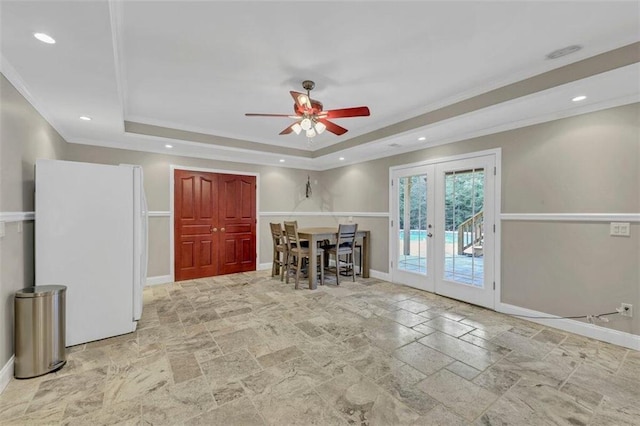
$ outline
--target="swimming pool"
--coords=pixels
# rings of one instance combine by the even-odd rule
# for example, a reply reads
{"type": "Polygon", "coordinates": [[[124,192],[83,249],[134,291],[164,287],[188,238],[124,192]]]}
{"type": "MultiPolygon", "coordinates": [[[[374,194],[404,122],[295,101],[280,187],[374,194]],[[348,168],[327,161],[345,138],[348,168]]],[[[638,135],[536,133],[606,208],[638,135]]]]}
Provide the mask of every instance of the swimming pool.
{"type": "MultiPolygon", "coordinates": [[[[427,240],[426,239],[427,230],[410,230],[410,241],[415,241],[415,242],[427,240]]],[[[457,231],[445,231],[445,243],[457,243],[457,231]]],[[[403,241],[404,237],[404,230],[399,230],[399,240],[403,241]]]]}

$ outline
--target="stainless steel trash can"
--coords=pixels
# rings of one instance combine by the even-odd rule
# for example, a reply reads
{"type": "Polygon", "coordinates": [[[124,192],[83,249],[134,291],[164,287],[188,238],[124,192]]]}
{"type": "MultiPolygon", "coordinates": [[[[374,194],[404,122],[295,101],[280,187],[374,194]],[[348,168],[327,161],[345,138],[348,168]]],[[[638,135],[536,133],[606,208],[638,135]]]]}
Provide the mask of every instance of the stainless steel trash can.
{"type": "Polygon", "coordinates": [[[16,378],[28,378],[42,375],[56,370],[62,367],[66,361],[65,334],[65,312],[66,286],[59,285],[31,286],[15,293],[15,357],[14,374],[16,378]]]}

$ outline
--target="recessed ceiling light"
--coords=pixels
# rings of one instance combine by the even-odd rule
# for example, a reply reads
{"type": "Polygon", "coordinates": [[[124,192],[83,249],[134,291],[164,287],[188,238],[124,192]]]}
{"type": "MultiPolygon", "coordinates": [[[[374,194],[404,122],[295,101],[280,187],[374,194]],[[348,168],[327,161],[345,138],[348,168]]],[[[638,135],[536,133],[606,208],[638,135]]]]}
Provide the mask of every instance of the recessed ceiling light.
{"type": "Polygon", "coordinates": [[[173,145],[167,144],[165,144],[165,147],[169,149],[173,148],[173,145]]]}
{"type": "Polygon", "coordinates": [[[564,48],[558,49],[546,55],[547,59],[556,59],[576,52],[582,49],[582,46],[578,45],[572,45],[564,48]]]}
{"type": "Polygon", "coordinates": [[[284,163],[285,161],[285,159],[280,159],[279,161],[280,163],[284,163]]]}
{"type": "Polygon", "coordinates": [[[344,157],[340,157],[339,160],[342,161],[345,159],[344,157]]]}
{"type": "Polygon", "coordinates": [[[50,44],[54,44],[57,42],[52,37],[44,33],[35,33],[33,34],[35,38],[45,43],[50,44]]]}
{"type": "Polygon", "coordinates": [[[426,137],[422,136],[423,137],[419,137],[418,140],[421,141],[425,141],[426,139],[426,137]]]}
{"type": "Polygon", "coordinates": [[[587,97],[583,95],[579,95],[581,96],[577,96],[572,99],[573,102],[578,102],[586,99],[587,97]]]}
{"type": "Polygon", "coordinates": [[[91,121],[92,119],[90,117],[86,116],[81,116],[78,118],[84,121],[91,121]]]}

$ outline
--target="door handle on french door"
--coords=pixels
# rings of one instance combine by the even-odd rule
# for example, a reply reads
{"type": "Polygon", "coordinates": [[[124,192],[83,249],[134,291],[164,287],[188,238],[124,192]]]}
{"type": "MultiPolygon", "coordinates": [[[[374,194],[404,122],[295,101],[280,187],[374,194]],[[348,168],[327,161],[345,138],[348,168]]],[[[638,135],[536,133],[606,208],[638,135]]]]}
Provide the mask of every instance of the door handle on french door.
{"type": "Polygon", "coordinates": [[[213,227],[211,227],[210,230],[211,233],[217,232],[217,228],[213,227]]]}
{"type": "Polygon", "coordinates": [[[429,237],[433,237],[433,235],[430,231],[427,235],[429,237]]]}

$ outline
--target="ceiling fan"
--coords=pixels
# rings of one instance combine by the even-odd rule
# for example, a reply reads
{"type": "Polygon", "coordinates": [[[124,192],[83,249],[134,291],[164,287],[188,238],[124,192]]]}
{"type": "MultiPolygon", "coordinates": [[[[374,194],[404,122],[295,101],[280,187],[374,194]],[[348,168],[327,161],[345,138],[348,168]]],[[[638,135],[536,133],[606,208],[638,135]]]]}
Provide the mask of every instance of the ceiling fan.
{"type": "Polygon", "coordinates": [[[294,109],[295,115],[287,114],[276,114],[246,113],[245,116],[280,117],[286,117],[296,119],[296,121],[281,132],[280,135],[289,134],[293,132],[299,134],[303,129],[309,139],[327,130],[337,135],[341,135],[347,132],[347,129],[328,120],[330,119],[369,116],[370,112],[368,107],[364,106],[329,110],[323,110],[323,104],[316,100],[310,98],[310,91],[314,89],[315,83],[309,80],[306,80],[301,83],[307,94],[291,91],[289,91],[294,100],[294,109]]]}

